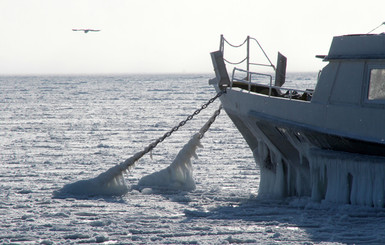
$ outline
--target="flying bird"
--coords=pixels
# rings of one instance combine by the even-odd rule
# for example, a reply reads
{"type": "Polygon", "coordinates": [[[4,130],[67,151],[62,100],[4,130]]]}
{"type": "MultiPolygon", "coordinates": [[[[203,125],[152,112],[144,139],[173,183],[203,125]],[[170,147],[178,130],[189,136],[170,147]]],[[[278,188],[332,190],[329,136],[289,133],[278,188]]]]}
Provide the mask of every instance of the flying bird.
{"type": "Polygon", "coordinates": [[[72,29],[72,31],[83,31],[84,33],[93,32],[98,32],[102,30],[88,29],[72,29]]]}

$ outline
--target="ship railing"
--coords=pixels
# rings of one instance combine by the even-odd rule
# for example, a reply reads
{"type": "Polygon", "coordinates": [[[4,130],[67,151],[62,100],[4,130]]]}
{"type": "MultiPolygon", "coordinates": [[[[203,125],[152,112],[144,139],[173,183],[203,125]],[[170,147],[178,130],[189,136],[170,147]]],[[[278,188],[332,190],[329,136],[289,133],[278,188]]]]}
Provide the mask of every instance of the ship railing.
{"type": "Polygon", "coordinates": [[[243,47],[243,45],[246,45],[246,57],[240,61],[236,62],[232,62],[224,58],[223,59],[225,62],[231,65],[238,65],[243,63],[246,62],[246,70],[250,72],[250,65],[257,66],[271,67],[275,72],[276,68],[271,61],[265,51],[260,44],[257,39],[254,38],[249,36],[240,44],[239,45],[235,45],[231,43],[221,35],[220,40],[220,44],[219,49],[222,53],[224,57],[224,50],[225,44],[229,45],[230,47],[237,48],[243,47]],[[251,41],[254,41],[262,52],[264,56],[268,62],[268,64],[262,63],[255,63],[250,61],[251,56],[250,55],[250,47],[251,41]]]}
{"type": "Polygon", "coordinates": [[[230,83],[230,90],[233,86],[245,89],[247,85],[247,92],[257,92],[255,88],[257,87],[261,89],[265,88],[266,92],[259,92],[265,94],[269,96],[286,98],[290,100],[294,99],[301,100],[310,101],[313,94],[313,90],[306,89],[306,90],[287,88],[273,85],[273,76],[269,74],[255,72],[251,72],[246,70],[234,67],[232,74],[232,77],[230,83]],[[240,77],[238,73],[245,74],[240,77]]]}
{"type": "MultiPolygon", "coordinates": [[[[223,63],[227,63],[234,67],[239,67],[239,65],[246,63],[246,67],[245,70],[247,71],[246,75],[252,74],[250,68],[251,65],[259,68],[264,67],[261,69],[265,70],[268,68],[272,69],[272,71],[275,75],[274,86],[281,86],[285,83],[286,71],[286,66],[287,60],[285,56],[278,52],[277,61],[277,66],[274,66],[265,51],[260,44],[257,39],[248,36],[241,44],[237,45],[232,44],[228,41],[221,35],[219,50],[222,55],[223,63]],[[238,62],[232,62],[225,58],[225,47],[229,46],[232,48],[244,48],[246,45],[246,57],[238,62]],[[253,58],[259,60],[259,63],[251,62],[251,51],[253,49],[253,58]],[[251,49],[251,46],[254,47],[251,49]]],[[[224,79],[227,80],[222,84],[230,85],[228,79],[224,79]]],[[[250,80],[252,79],[246,76],[246,80],[250,80]]],[[[237,50],[233,54],[237,53],[240,54],[237,50]]]]}
{"type": "Polygon", "coordinates": [[[232,77],[230,87],[231,89],[233,86],[234,82],[237,82],[248,85],[248,91],[250,92],[253,84],[265,84],[262,82],[268,80],[269,87],[271,87],[273,78],[272,75],[263,73],[253,72],[248,71],[240,68],[235,67],[232,73],[232,77]],[[236,77],[237,73],[237,71],[245,74],[242,78],[238,78],[236,77]],[[254,78],[255,81],[256,79],[256,82],[252,82],[254,78]]]}

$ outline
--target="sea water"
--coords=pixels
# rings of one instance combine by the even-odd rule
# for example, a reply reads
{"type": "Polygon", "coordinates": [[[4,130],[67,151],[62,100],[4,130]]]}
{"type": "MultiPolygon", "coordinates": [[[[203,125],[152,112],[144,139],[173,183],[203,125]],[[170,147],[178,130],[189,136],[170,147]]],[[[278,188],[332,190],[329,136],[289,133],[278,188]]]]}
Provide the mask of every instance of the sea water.
{"type": "MultiPolygon", "coordinates": [[[[214,74],[206,75],[53,76],[30,76],[0,77],[0,243],[30,244],[83,243],[139,244],[144,243],[190,243],[194,244],[233,243],[305,244],[314,243],[380,243],[385,241],[384,224],[385,209],[311,201],[310,198],[292,198],[281,200],[262,199],[257,197],[260,176],[251,151],[240,134],[224,112],[220,115],[199,143],[204,147],[196,149],[197,158],[191,158],[189,176],[194,182],[194,188],[165,191],[148,188],[135,188],[142,178],[161,172],[171,166],[178,154],[220,105],[218,100],[159,145],[149,154],[142,157],[130,171],[122,176],[127,187],[126,194],[119,196],[87,196],[65,195],[57,198],[52,194],[68,184],[91,179],[120,163],[145,147],[184,119],[216,94],[214,90],[207,82],[214,74]]],[[[288,74],[288,86],[301,85],[304,89],[315,85],[317,73],[288,74]]]]}

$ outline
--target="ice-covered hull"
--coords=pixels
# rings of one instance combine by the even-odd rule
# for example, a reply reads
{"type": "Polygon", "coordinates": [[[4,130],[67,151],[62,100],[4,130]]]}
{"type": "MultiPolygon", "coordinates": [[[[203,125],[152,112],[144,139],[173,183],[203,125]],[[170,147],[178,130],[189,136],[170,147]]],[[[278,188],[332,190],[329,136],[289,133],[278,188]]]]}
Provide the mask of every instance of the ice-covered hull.
{"type": "Polygon", "coordinates": [[[261,171],[259,195],[277,198],[292,196],[309,196],[315,201],[325,200],[332,202],[384,207],[385,175],[385,157],[384,159],[385,146],[377,143],[363,141],[317,131],[295,123],[290,123],[281,118],[274,118],[270,115],[252,110],[248,113],[242,114],[236,107],[237,103],[231,104],[231,91],[221,98],[225,110],[247,142],[261,171]]]}

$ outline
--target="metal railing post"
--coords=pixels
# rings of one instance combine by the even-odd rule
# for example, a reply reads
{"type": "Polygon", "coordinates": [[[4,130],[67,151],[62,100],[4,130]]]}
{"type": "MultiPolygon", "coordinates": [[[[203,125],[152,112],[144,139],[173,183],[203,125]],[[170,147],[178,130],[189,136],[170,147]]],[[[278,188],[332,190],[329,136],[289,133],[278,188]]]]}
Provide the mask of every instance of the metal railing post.
{"type": "Polygon", "coordinates": [[[270,81],[269,90],[269,98],[271,96],[272,92],[272,77],[270,77],[270,81]]]}
{"type": "Polygon", "coordinates": [[[220,45],[219,49],[222,53],[223,55],[224,51],[224,39],[223,34],[221,34],[220,39],[220,45]]]}
{"type": "Polygon", "coordinates": [[[246,68],[247,72],[247,78],[250,82],[250,78],[251,78],[249,74],[250,70],[250,36],[247,36],[247,70],[246,68]]]}

